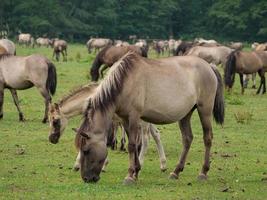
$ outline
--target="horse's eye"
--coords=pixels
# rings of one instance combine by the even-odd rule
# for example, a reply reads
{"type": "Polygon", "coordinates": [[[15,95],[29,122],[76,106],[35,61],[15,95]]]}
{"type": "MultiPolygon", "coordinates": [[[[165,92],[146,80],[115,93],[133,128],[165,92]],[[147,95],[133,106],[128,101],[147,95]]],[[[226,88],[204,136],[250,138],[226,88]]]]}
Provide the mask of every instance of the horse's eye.
{"type": "Polygon", "coordinates": [[[60,125],[60,119],[57,119],[53,121],[53,126],[55,127],[59,127],[60,125]]]}
{"type": "Polygon", "coordinates": [[[83,151],[84,155],[88,155],[90,152],[90,150],[86,150],[88,151],[83,151]]]}

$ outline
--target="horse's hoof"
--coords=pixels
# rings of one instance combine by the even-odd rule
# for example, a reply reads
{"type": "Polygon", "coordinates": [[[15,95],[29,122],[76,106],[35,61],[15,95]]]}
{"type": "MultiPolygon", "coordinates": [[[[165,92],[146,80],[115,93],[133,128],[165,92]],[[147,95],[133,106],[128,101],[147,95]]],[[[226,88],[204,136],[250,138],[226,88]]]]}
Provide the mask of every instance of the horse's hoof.
{"type": "Polygon", "coordinates": [[[0,119],[4,118],[3,117],[3,114],[0,114],[0,119]]]}
{"type": "Polygon", "coordinates": [[[173,180],[177,180],[178,179],[178,175],[173,172],[171,172],[169,176],[169,179],[173,180]]]}
{"type": "Polygon", "coordinates": [[[45,117],[42,121],[42,123],[45,123],[43,124],[47,123],[47,119],[45,117]]]}
{"type": "Polygon", "coordinates": [[[252,89],[256,89],[256,86],[252,86],[252,89]]]}
{"type": "Polygon", "coordinates": [[[166,172],[167,171],[167,167],[163,166],[165,167],[161,167],[161,172],[166,172]]]}
{"type": "Polygon", "coordinates": [[[200,175],[199,173],[198,180],[202,181],[203,180],[207,180],[208,176],[202,173],[200,175]]]}
{"type": "Polygon", "coordinates": [[[136,182],[134,178],[130,177],[126,177],[124,180],[123,184],[126,185],[134,185],[136,182]]]}
{"type": "Polygon", "coordinates": [[[75,166],[72,168],[74,169],[72,170],[76,172],[79,171],[80,167],[75,166]]]}

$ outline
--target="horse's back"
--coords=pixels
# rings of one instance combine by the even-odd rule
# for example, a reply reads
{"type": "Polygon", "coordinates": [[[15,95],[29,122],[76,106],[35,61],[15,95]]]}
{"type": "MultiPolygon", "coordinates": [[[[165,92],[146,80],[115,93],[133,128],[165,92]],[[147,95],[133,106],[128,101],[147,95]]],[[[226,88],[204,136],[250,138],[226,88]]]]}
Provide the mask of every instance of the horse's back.
{"type": "MultiPolygon", "coordinates": [[[[125,92],[125,98],[129,97],[130,94],[136,101],[140,103],[137,107],[142,110],[142,117],[144,120],[149,119],[153,123],[168,123],[177,121],[184,117],[195,105],[205,101],[205,97],[210,101],[214,100],[217,86],[217,82],[216,77],[208,63],[201,59],[193,56],[183,56],[179,57],[172,57],[155,60],[143,59],[137,64],[139,67],[137,72],[134,77],[134,83],[130,81],[128,82],[130,90],[125,92]]],[[[128,103],[132,103],[133,101],[129,99],[128,103]]]]}

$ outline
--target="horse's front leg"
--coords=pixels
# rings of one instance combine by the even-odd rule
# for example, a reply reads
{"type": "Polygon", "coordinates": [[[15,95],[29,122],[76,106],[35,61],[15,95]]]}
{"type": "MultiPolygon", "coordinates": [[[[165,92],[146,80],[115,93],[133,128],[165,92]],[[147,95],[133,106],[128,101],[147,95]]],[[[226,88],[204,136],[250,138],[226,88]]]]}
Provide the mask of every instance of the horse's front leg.
{"type": "Polygon", "coordinates": [[[0,83],[0,119],[4,118],[3,117],[3,110],[4,96],[4,88],[3,84],[0,83]]]}
{"type": "Polygon", "coordinates": [[[104,67],[102,68],[100,72],[101,74],[101,78],[105,77],[104,76],[104,72],[109,66],[108,65],[104,65],[104,67]]]}
{"type": "Polygon", "coordinates": [[[19,121],[25,121],[25,119],[19,105],[19,102],[16,90],[14,89],[10,89],[11,95],[12,93],[13,100],[19,113],[19,121]]]}
{"type": "Polygon", "coordinates": [[[132,120],[134,121],[130,122],[126,132],[128,136],[128,145],[129,161],[129,165],[128,174],[125,179],[124,182],[124,184],[131,184],[135,182],[137,180],[139,171],[140,171],[141,167],[138,156],[138,146],[137,142],[139,135],[140,137],[141,129],[140,125],[137,120],[132,120]]]}

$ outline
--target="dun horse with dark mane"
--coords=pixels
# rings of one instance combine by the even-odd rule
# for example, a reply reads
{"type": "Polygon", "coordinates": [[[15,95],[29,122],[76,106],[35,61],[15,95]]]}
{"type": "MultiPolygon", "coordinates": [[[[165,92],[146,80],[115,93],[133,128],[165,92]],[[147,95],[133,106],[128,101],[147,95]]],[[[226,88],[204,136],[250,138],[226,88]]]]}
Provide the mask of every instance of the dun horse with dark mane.
{"type": "Polygon", "coordinates": [[[256,72],[258,72],[259,75],[261,79],[259,89],[258,87],[257,93],[258,95],[261,91],[262,88],[262,94],[266,93],[266,88],[265,73],[267,69],[267,52],[265,51],[259,51],[247,52],[236,50],[238,51],[235,51],[230,54],[226,63],[225,72],[225,86],[229,89],[231,89],[234,83],[235,77],[235,73],[238,73],[240,77],[241,88],[241,92],[243,95],[244,91],[243,76],[245,74],[252,74],[256,72]]]}
{"type": "Polygon", "coordinates": [[[48,118],[48,105],[51,100],[51,96],[56,92],[57,78],[56,69],[54,65],[45,57],[40,55],[33,55],[22,57],[23,56],[1,55],[0,58],[0,118],[4,117],[3,116],[4,88],[8,88],[12,95],[15,104],[19,113],[19,117],[20,121],[24,120],[23,114],[19,106],[19,102],[16,90],[22,90],[30,88],[36,86],[45,100],[45,112],[43,120],[44,124],[48,118]]]}
{"type": "Polygon", "coordinates": [[[138,151],[137,138],[140,137],[140,128],[139,124],[141,119],[148,122],[158,124],[170,124],[178,121],[182,135],[183,145],[183,149],[180,160],[175,169],[170,175],[170,178],[177,179],[179,175],[183,170],[188,152],[193,139],[190,121],[193,111],[197,108],[203,130],[203,138],[205,146],[204,161],[199,177],[201,179],[206,179],[210,166],[210,153],[213,135],[212,128],[212,113],[217,123],[223,124],[224,120],[224,109],[223,86],[221,77],[217,69],[212,67],[206,62],[200,58],[188,56],[164,58],[155,60],[144,58],[134,53],[128,53],[112,66],[108,75],[100,84],[96,92],[88,101],[87,108],[84,115],[84,119],[80,127],[76,136],[76,143],[80,150],[81,154],[80,165],[81,163],[81,177],[86,182],[97,182],[100,178],[101,169],[107,156],[106,137],[108,127],[112,120],[112,117],[115,113],[122,118],[128,137],[129,165],[128,174],[125,179],[124,183],[129,184],[134,183],[137,179],[141,166],[138,157],[138,151]]]}
{"type": "Polygon", "coordinates": [[[99,78],[99,70],[103,64],[105,65],[101,70],[101,75],[103,78],[103,74],[104,70],[110,67],[124,55],[128,52],[131,51],[132,51],[144,57],[147,57],[147,53],[145,49],[141,47],[133,46],[135,45],[131,45],[129,46],[118,46],[120,47],[112,46],[108,46],[101,50],[97,55],[92,65],[90,73],[91,75],[92,81],[97,81],[99,78]]]}

